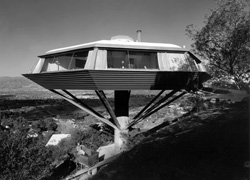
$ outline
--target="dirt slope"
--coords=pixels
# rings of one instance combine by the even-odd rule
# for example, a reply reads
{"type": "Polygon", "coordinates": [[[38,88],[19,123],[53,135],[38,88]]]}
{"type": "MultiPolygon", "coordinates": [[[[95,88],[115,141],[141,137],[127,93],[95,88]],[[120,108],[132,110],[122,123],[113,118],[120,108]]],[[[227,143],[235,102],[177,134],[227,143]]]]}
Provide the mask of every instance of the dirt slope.
{"type": "Polygon", "coordinates": [[[100,170],[97,175],[92,178],[94,180],[100,179],[119,180],[153,180],[168,179],[172,180],[191,179],[189,180],[200,179],[208,180],[215,179],[223,179],[244,180],[249,178],[250,163],[249,152],[249,147],[250,143],[249,136],[249,98],[241,102],[215,109],[211,109],[206,111],[192,113],[189,115],[180,119],[177,123],[164,127],[148,137],[140,144],[127,153],[125,153],[112,163],[100,170]]]}

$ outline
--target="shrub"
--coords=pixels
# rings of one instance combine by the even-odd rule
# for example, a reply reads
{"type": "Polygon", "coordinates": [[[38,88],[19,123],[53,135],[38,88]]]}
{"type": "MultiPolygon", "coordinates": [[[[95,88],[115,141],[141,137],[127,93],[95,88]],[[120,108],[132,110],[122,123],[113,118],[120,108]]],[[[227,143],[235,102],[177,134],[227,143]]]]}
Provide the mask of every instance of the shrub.
{"type": "Polygon", "coordinates": [[[0,131],[0,173],[1,171],[0,178],[2,180],[20,180],[27,179],[25,180],[34,179],[39,179],[44,176],[50,173],[53,167],[52,168],[51,164],[54,160],[51,150],[45,147],[45,143],[42,137],[36,138],[28,138],[27,134],[28,130],[27,122],[22,119],[17,119],[14,124],[12,129],[8,132],[4,131],[0,131]]]}

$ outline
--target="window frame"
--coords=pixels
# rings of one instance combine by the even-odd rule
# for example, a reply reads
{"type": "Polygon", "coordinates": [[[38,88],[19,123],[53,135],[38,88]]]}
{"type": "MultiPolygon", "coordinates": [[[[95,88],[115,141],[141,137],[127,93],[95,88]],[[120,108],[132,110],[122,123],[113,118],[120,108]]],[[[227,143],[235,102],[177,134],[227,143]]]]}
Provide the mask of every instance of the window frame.
{"type": "Polygon", "coordinates": [[[104,50],[107,50],[107,55],[109,52],[110,51],[117,51],[126,52],[126,56],[125,56],[128,63],[127,64],[127,68],[113,68],[108,66],[109,65],[108,60],[108,54],[107,56],[107,69],[111,70],[114,69],[118,69],[135,70],[160,70],[159,67],[158,59],[157,54],[160,51],[155,50],[139,49],[130,49],[114,48],[108,48],[104,50]],[[156,68],[129,68],[130,64],[131,65],[130,61],[132,60],[130,59],[134,59],[134,63],[136,61],[135,58],[131,58],[130,52],[139,53],[154,53],[156,58],[155,65],[158,67],[156,68]]]}
{"type": "MultiPolygon", "coordinates": [[[[73,54],[70,57],[69,63],[66,69],[66,70],[83,69],[84,69],[85,66],[88,58],[88,54],[91,49],[94,49],[92,48],[86,48],[88,49],[83,49],[68,51],[52,54],[47,55],[39,56],[40,58],[44,58],[44,62],[43,66],[49,63],[46,63],[46,59],[51,58],[52,58],[54,59],[50,62],[52,63],[56,63],[56,59],[61,56],[63,56],[69,54],[73,54]],[[76,52],[77,53],[81,53],[82,52],[86,52],[87,54],[84,66],[83,68],[74,68],[76,67],[72,68],[71,66],[73,61],[75,57],[76,52]]],[[[48,71],[48,69],[47,69],[44,71],[41,72],[54,72],[52,71],[48,71]]],[[[66,71],[64,70],[58,70],[61,71],[66,71]]]]}

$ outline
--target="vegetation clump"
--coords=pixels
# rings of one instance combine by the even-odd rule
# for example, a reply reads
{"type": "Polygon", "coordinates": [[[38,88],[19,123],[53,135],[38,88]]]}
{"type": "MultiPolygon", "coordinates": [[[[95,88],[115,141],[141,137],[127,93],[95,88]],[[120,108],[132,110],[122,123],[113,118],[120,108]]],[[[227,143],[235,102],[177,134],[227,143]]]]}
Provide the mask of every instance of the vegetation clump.
{"type": "Polygon", "coordinates": [[[216,0],[218,6],[215,9],[211,10],[211,14],[205,17],[204,25],[200,30],[193,25],[188,25],[186,30],[187,34],[194,42],[192,45],[193,50],[196,54],[209,61],[207,65],[210,74],[217,78],[212,79],[220,84],[220,79],[227,79],[227,82],[232,82],[237,85],[241,89],[243,89],[250,93],[250,46],[250,5],[249,1],[241,0],[216,0]]]}
{"type": "Polygon", "coordinates": [[[8,131],[4,130],[0,130],[0,170],[1,174],[0,175],[0,179],[4,180],[8,180],[39,179],[51,173],[53,168],[52,163],[55,160],[52,153],[51,149],[45,147],[44,139],[40,136],[36,138],[30,137],[28,135],[29,128],[28,124],[24,119],[20,118],[15,120],[12,128],[8,131]]]}

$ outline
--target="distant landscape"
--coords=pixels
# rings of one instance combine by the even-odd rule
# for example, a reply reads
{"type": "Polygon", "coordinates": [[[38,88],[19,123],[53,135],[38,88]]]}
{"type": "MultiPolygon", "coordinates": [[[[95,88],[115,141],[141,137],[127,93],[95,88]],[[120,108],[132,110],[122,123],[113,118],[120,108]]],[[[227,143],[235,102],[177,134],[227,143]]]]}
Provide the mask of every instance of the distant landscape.
{"type": "Polygon", "coordinates": [[[27,90],[42,90],[42,88],[38,85],[35,83],[24,77],[16,77],[0,76],[0,90],[3,91],[12,90],[10,91],[27,90]]]}
{"type": "Polygon", "coordinates": [[[12,95],[16,97],[14,98],[21,99],[37,99],[51,97],[49,98],[58,97],[52,93],[44,88],[40,86],[35,83],[24,77],[16,77],[0,76],[0,98],[1,100],[1,95],[12,95]]]}

